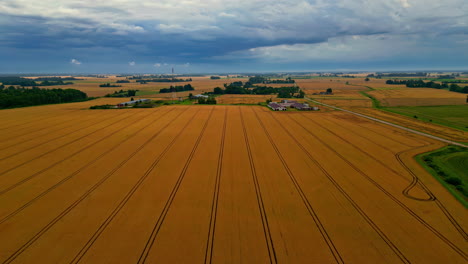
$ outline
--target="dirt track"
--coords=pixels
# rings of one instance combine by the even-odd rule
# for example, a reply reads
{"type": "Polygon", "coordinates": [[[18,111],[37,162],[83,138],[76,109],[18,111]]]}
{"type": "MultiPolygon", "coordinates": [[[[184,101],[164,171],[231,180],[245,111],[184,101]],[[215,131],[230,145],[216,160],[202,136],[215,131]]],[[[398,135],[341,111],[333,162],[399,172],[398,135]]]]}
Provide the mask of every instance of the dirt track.
{"type": "Polygon", "coordinates": [[[90,102],[73,104],[35,107],[0,111],[0,116],[7,121],[0,126],[1,148],[0,165],[0,235],[0,256],[3,263],[103,263],[212,263],[383,263],[467,263],[467,211],[436,181],[411,159],[412,155],[442,146],[440,142],[338,111],[325,113],[289,112],[277,113],[257,106],[168,106],[152,109],[104,110],[83,110],[90,102]]]}

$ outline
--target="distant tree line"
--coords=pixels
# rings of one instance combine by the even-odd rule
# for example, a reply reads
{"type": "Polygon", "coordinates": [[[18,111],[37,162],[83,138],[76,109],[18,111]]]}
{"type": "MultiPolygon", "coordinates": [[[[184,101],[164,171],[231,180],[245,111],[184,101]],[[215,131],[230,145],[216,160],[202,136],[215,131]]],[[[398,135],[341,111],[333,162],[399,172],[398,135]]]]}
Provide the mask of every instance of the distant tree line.
{"type": "Polygon", "coordinates": [[[128,80],[117,80],[116,83],[130,83],[130,81],[128,80]]]}
{"type": "Polygon", "coordinates": [[[190,91],[194,90],[194,89],[191,84],[187,84],[183,86],[170,86],[170,88],[164,88],[160,89],[160,93],[180,92],[185,91],[190,91]]]}
{"type": "Polygon", "coordinates": [[[388,80],[387,79],[386,84],[395,85],[401,85],[403,84],[411,88],[427,88],[444,89],[448,89],[451,91],[462,93],[468,93],[468,86],[462,87],[454,83],[453,83],[449,86],[447,82],[443,82],[442,84],[433,82],[434,81],[425,82],[422,80],[388,80]]]}
{"type": "Polygon", "coordinates": [[[103,84],[99,85],[99,87],[121,87],[121,85],[116,85],[108,83],[103,84]]]}
{"type": "Polygon", "coordinates": [[[221,79],[221,77],[219,76],[211,76],[210,79],[221,79]]]}
{"type": "Polygon", "coordinates": [[[281,79],[272,80],[266,77],[262,76],[253,76],[255,77],[250,77],[247,83],[254,84],[262,84],[277,83],[282,84],[295,83],[295,81],[289,77],[283,80],[281,79]]]}
{"type": "Polygon", "coordinates": [[[19,107],[49,104],[72,102],[84,101],[88,99],[87,95],[83,92],[75,89],[42,89],[35,86],[30,89],[26,88],[16,88],[13,86],[7,87],[6,89],[4,85],[0,85],[0,108],[6,108],[19,107]]]}
{"type": "Polygon", "coordinates": [[[259,86],[254,86],[249,82],[244,83],[240,81],[237,81],[230,84],[229,85],[225,84],[223,89],[219,87],[214,88],[212,93],[215,94],[256,94],[261,95],[278,94],[278,97],[283,98],[293,98],[291,97],[304,98],[305,93],[297,87],[291,86],[293,87],[281,87],[259,86]]]}
{"type": "Polygon", "coordinates": [[[128,97],[135,96],[138,90],[122,90],[118,91],[114,91],[114,93],[112,94],[108,94],[104,96],[106,97],[128,97]]]}
{"type": "Polygon", "coordinates": [[[73,84],[73,82],[64,82],[64,79],[58,77],[50,78],[45,78],[31,79],[19,77],[0,77],[0,82],[4,85],[18,85],[23,87],[28,86],[47,86],[66,85],[73,84]]]}

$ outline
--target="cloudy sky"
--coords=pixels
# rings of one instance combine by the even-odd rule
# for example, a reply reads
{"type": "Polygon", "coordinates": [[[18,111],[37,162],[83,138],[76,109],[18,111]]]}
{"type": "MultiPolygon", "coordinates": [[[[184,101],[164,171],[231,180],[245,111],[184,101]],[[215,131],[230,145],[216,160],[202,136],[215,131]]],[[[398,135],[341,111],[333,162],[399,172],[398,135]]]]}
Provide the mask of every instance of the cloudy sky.
{"type": "Polygon", "coordinates": [[[317,71],[334,70],[359,70],[468,69],[468,0],[282,0],[113,0],[0,0],[0,73],[20,72],[25,73],[132,73],[141,72],[168,73],[173,66],[179,73],[220,72],[317,71]]]}

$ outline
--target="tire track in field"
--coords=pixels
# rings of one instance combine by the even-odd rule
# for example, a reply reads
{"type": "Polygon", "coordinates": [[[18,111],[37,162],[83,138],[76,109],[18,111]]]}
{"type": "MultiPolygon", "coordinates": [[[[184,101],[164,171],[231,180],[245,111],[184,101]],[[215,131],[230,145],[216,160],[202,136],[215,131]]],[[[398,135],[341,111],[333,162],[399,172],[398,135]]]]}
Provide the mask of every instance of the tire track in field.
{"type": "Polygon", "coordinates": [[[246,128],[242,111],[239,106],[239,112],[241,120],[243,131],[244,138],[247,149],[248,156],[255,189],[259,210],[261,217],[265,239],[267,245],[270,261],[270,263],[278,263],[277,258],[272,237],[264,204],[260,186],[259,184],[255,166],[251,149],[249,140],[248,139],[248,134],[246,128]]]}
{"type": "MultiPolygon", "coordinates": [[[[414,172],[410,170],[408,166],[403,162],[400,155],[408,150],[403,150],[394,155],[398,161],[403,167],[410,175],[412,179],[410,185],[403,190],[402,193],[405,197],[415,200],[419,201],[428,202],[436,201],[437,204],[447,218],[465,240],[468,240],[468,236],[461,226],[453,217],[448,211],[444,205],[440,202],[430,190],[427,186],[422,183],[414,172]],[[417,183],[428,196],[428,198],[424,199],[415,197],[410,195],[409,191],[417,185],[417,183]]],[[[406,180],[408,180],[404,176],[399,174],[394,170],[383,163],[371,155],[361,148],[350,142],[336,133],[308,117],[302,115],[320,127],[344,141],[355,148],[358,149],[372,159],[377,162],[389,169],[406,180]]],[[[412,150],[424,147],[432,144],[430,143],[416,148],[409,149],[412,150]]]]}
{"type": "MultiPolygon", "coordinates": [[[[403,189],[403,194],[407,197],[412,199],[416,199],[407,193],[417,184],[418,184],[424,189],[428,191],[430,191],[429,189],[419,178],[403,161],[400,156],[402,154],[407,151],[398,152],[395,156],[401,165],[412,175],[413,179],[413,180],[410,186],[408,186],[404,191],[403,189]]],[[[441,210],[443,213],[451,223],[456,229],[461,236],[466,240],[464,241],[468,241],[468,236],[466,232],[463,228],[458,222],[450,213],[447,208],[443,205],[441,201],[434,196],[434,200],[437,205],[441,210]]],[[[411,150],[407,150],[409,151],[413,150],[412,148],[411,150]]]]}
{"type": "MultiPolygon", "coordinates": [[[[117,206],[90,238],[70,263],[79,263],[85,255],[95,242],[100,236],[115,217],[122,209],[145,180],[157,165],[159,162],[175,143],[180,136],[185,130],[192,121],[194,116],[199,113],[199,109],[190,119],[172,140],[153,162],[144,174],[130,190],[124,197],[117,206]]],[[[167,128],[167,125],[159,131],[156,136],[158,135],[167,128]]],[[[144,145],[148,144],[152,139],[144,143],[144,145]]]]}
{"type": "MultiPolygon", "coordinates": [[[[414,218],[431,232],[441,239],[445,243],[461,256],[467,260],[468,260],[467,254],[433,227],[429,224],[406,205],[400,201],[383,187],[363,171],[357,167],[351,162],[338,152],[325,141],[320,141],[325,147],[331,151],[341,159],[372,184],[381,191],[389,198],[393,201],[408,213],[414,218]]],[[[291,118],[294,121],[301,126],[295,119],[291,118]]]]}
{"type": "MultiPolygon", "coordinates": [[[[5,138],[2,140],[6,140],[15,139],[16,138],[25,136],[39,132],[47,129],[54,128],[54,127],[66,124],[75,122],[77,121],[73,118],[79,118],[79,116],[77,116],[70,119],[67,120],[69,121],[61,122],[58,120],[57,124],[53,124],[52,126],[48,124],[45,127],[28,132],[21,134],[17,135],[13,135],[13,136],[9,138],[5,138]]],[[[18,144],[13,144],[6,147],[4,147],[1,149],[0,150],[6,149],[12,146],[16,146],[18,144]]],[[[67,125],[66,125],[62,128],[55,131],[59,131],[67,128],[69,126],[67,125]]],[[[36,138],[33,137],[33,138],[26,141],[21,141],[20,145],[21,144],[28,141],[36,139],[36,138]]],[[[87,121],[92,119],[96,117],[92,117],[87,120],[85,121],[87,121]]]]}
{"type": "MultiPolygon", "coordinates": [[[[133,113],[129,113],[122,118],[110,124],[96,130],[92,132],[82,136],[67,143],[58,147],[41,154],[41,155],[35,157],[31,159],[27,160],[22,163],[4,171],[0,173],[0,176],[5,174],[22,166],[26,164],[42,157],[64,147],[74,143],[95,133],[99,131],[107,128],[125,119],[133,113]]],[[[65,160],[66,159],[62,159],[61,161],[65,160]]]]}
{"type": "MultiPolygon", "coordinates": [[[[119,130],[115,130],[115,131],[105,137],[103,137],[92,143],[90,143],[86,146],[63,158],[48,166],[21,180],[12,185],[1,190],[0,191],[0,196],[1,196],[8,192],[32,179],[45,172],[49,170],[68,159],[92,147],[96,144],[119,132],[119,130]]],[[[91,133],[92,134],[102,129],[107,128],[105,127],[100,129],[99,129],[91,133]]],[[[26,162],[23,164],[21,164],[17,167],[24,165],[26,162]]],[[[17,169],[15,168],[14,168],[10,170],[17,169]]],[[[108,126],[110,126],[114,124],[114,123],[110,125],[108,126]]],[[[83,137],[85,137],[89,135],[89,134],[85,136],[83,137]]],[[[120,120],[116,121],[119,122],[120,120]]],[[[72,141],[70,144],[73,143],[72,141]]],[[[35,157],[33,160],[36,159],[35,157]]],[[[53,151],[57,149],[52,150],[53,151]]],[[[5,173],[0,174],[1,175],[5,173]]],[[[39,158],[41,157],[36,157],[39,158]]]]}
{"type": "MultiPolygon", "coordinates": [[[[148,124],[118,143],[118,144],[107,150],[103,153],[90,162],[81,167],[75,171],[47,189],[17,209],[0,220],[0,224],[2,224],[6,221],[20,212],[30,206],[36,201],[58,187],[74,177],[87,168],[101,159],[106,155],[120,146],[127,141],[131,139],[138,134],[151,125],[153,123],[148,123],[148,124]]],[[[139,120],[142,121],[150,115],[154,114],[150,112],[150,114],[139,120]]],[[[172,110],[166,112],[161,114],[168,114],[175,109],[170,109],[172,110]]],[[[0,194],[1,195],[4,193],[0,194]]]]}
{"type": "MultiPolygon", "coordinates": [[[[54,225],[59,221],[78,205],[87,197],[101,185],[105,182],[117,171],[123,166],[132,158],[142,149],[146,146],[146,144],[152,140],[164,130],[168,127],[166,126],[168,125],[164,126],[149,139],[138,148],[124,160],[120,163],[111,171],[102,178],[82,195],[51,221],[45,226],[29,240],[25,243],[17,250],[11,255],[3,262],[4,264],[12,262],[30,246],[36,241],[46,232],[54,225]]],[[[183,113],[181,112],[179,116],[183,113]]]]}
{"type": "MultiPolygon", "coordinates": [[[[70,135],[75,133],[93,126],[102,122],[101,118],[99,121],[91,124],[87,126],[81,127],[78,129],[74,131],[67,134],[50,139],[38,144],[25,149],[9,155],[2,158],[0,158],[0,161],[10,158],[25,152],[41,146],[49,143],[53,141],[70,135]]],[[[25,141],[21,142],[21,144],[26,142],[28,141],[35,140],[38,138],[32,138],[32,139],[25,141]]],[[[60,130],[68,128],[69,127],[65,127],[63,128],[58,130],[54,132],[56,132],[60,130]]],[[[15,146],[19,145],[18,144],[14,144],[9,147],[15,146]]],[[[3,150],[7,148],[4,148],[0,150],[3,150]]],[[[32,133],[37,132],[36,130],[32,133]]]]}
{"type": "Polygon", "coordinates": [[[196,151],[203,136],[207,126],[212,116],[213,111],[215,107],[214,106],[211,110],[209,115],[195,143],[189,156],[169,197],[159,217],[156,222],[143,250],[141,254],[137,263],[145,263],[151,249],[155,241],[159,231],[164,222],[168,212],[183,180],[190,164],[196,151]]]}
{"type": "MultiPolygon", "coordinates": [[[[83,110],[76,110],[69,112],[65,113],[62,115],[55,115],[47,117],[40,119],[36,119],[32,118],[34,123],[38,122],[40,122],[42,123],[43,121],[48,119],[60,117],[64,115],[71,115],[69,114],[76,112],[81,111],[83,110]]],[[[0,128],[0,131],[4,131],[3,130],[15,128],[19,126],[27,125],[32,123],[28,121],[29,122],[21,123],[23,124],[18,124],[11,126],[0,128]]],[[[55,112],[57,111],[51,111],[51,114],[55,112]]],[[[49,114],[48,112],[47,114],[49,114]]],[[[34,126],[33,124],[32,126],[34,126]]]]}
{"type": "MultiPolygon", "coordinates": [[[[412,176],[412,179],[408,179],[405,175],[403,175],[380,160],[375,158],[375,156],[370,154],[369,152],[345,139],[345,138],[339,135],[333,131],[322,125],[306,115],[302,114],[301,116],[309,120],[319,127],[327,131],[331,134],[337,137],[346,142],[351,146],[356,149],[363,154],[381,165],[389,170],[401,178],[405,181],[414,181],[414,177],[411,171],[409,171],[410,176],[412,176]]],[[[419,198],[413,197],[415,198],[409,197],[419,201],[424,201],[428,202],[436,200],[434,194],[426,188],[421,188],[426,194],[429,198],[419,198]]],[[[364,138],[364,137],[350,130],[345,130],[356,136],[363,138],[368,141],[373,143],[376,145],[380,145],[376,143],[368,138],[364,138]]],[[[391,150],[386,147],[382,146],[381,147],[393,154],[395,156],[391,150]]],[[[328,120],[328,122],[334,122],[329,120],[328,120]]],[[[414,184],[410,189],[414,187],[414,184]]],[[[425,147],[425,145],[421,147],[425,147]]],[[[411,186],[412,182],[410,185],[411,186]]]]}
{"type": "MultiPolygon", "coordinates": [[[[378,226],[365,212],[351,197],[339,184],[334,178],[312,155],[301,143],[289,130],[288,128],[277,119],[273,113],[269,113],[282,129],[284,131],[289,135],[302,150],[307,156],[324,174],[327,178],[334,186],[346,199],[353,207],[358,213],[380,237],[395,254],[403,263],[411,263],[407,258],[398,248],[378,226]]],[[[320,141],[318,137],[309,130],[302,126],[301,126],[305,131],[316,139],[320,141]]]]}
{"type": "Polygon", "coordinates": [[[222,134],[218,158],[217,171],[214,190],[212,203],[211,210],[211,214],[209,226],[209,230],[206,247],[204,263],[212,263],[212,257],[214,245],[215,236],[216,220],[218,205],[220,187],[222,168],[224,152],[225,139],[227,123],[227,113],[229,108],[225,107],[225,111],[224,118],[222,134]]]}
{"type": "MultiPolygon", "coordinates": [[[[409,150],[403,150],[394,155],[398,161],[405,169],[410,175],[412,177],[410,185],[405,188],[402,193],[406,197],[414,200],[423,201],[435,201],[436,199],[432,192],[425,186],[420,187],[428,194],[429,198],[425,199],[414,197],[409,194],[410,190],[412,189],[420,182],[418,178],[401,160],[400,155],[409,150]]],[[[354,131],[349,130],[337,122],[335,122],[336,125],[347,131],[368,141],[384,149],[393,154],[393,151],[387,147],[375,141],[365,137],[354,131]]],[[[398,143],[412,149],[409,149],[414,151],[415,147],[400,142],[387,137],[385,138],[390,139],[394,142],[398,143]]],[[[360,125],[356,123],[356,125],[364,128],[368,131],[372,131],[373,133],[382,137],[386,137],[381,134],[366,127],[360,125]]],[[[428,144],[417,147],[416,149],[425,147],[431,144],[426,142],[428,144]]],[[[333,121],[328,120],[332,123],[333,121]]]]}
{"type": "MultiPolygon", "coordinates": [[[[78,120],[75,119],[80,117],[79,116],[75,116],[67,121],[56,124],[52,127],[49,125],[42,129],[35,130],[21,135],[16,135],[10,138],[16,138],[25,136],[36,133],[48,128],[55,128],[62,125],[66,125],[63,127],[53,131],[51,132],[57,132],[70,127],[69,126],[68,123],[74,123],[78,120]]],[[[8,149],[8,148],[19,145],[17,144],[19,143],[15,143],[10,145],[2,147],[0,150],[8,149]]],[[[23,140],[22,140],[20,144],[22,144],[28,142],[32,140],[36,140],[38,137],[32,137],[31,139],[23,140]]],[[[89,118],[85,119],[84,123],[85,122],[90,121],[94,119],[96,119],[96,116],[92,116],[89,118]]],[[[39,137],[43,137],[49,134],[47,133],[40,136],[39,137]]],[[[97,118],[101,118],[102,116],[103,115],[99,115],[97,118]]],[[[107,115],[105,116],[109,116],[111,115],[107,115]]]]}
{"type": "Polygon", "coordinates": [[[332,240],[314,209],[312,205],[303,191],[300,185],[292,172],[286,162],[284,158],[263,122],[258,116],[257,111],[253,110],[255,116],[261,126],[269,141],[271,145],[274,149],[281,162],[293,184],[296,190],[300,196],[309,213],[328,247],[336,262],[339,263],[345,263],[332,240]]]}
{"type": "MultiPolygon", "coordinates": [[[[112,221],[127,203],[133,195],[138,189],[161,160],[164,156],[171,148],[189,125],[192,123],[193,119],[200,111],[199,109],[180,130],[177,134],[158,156],[146,171],[124,197],[117,206],[108,217],[104,221],[94,233],[73,259],[70,263],[79,263],[84,256],[112,221]]],[[[176,120],[182,113],[175,118],[176,120]]],[[[149,141],[144,143],[145,146],[149,141]]]]}

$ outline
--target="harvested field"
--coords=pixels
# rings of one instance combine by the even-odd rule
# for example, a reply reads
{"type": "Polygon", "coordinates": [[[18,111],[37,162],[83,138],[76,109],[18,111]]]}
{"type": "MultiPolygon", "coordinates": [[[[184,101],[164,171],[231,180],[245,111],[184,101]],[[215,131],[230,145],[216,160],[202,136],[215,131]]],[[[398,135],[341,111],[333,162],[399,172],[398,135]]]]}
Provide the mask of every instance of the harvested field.
{"type": "Polygon", "coordinates": [[[455,92],[451,92],[446,90],[441,89],[421,88],[401,88],[403,89],[389,90],[383,90],[369,91],[368,93],[373,96],[381,102],[383,106],[421,106],[444,105],[461,105],[466,104],[466,94],[459,93],[455,92]]]}
{"type": "Polygon", "coordinates": [[[0,241],[0,260],[4,263],[117,263],[362,263],[467,263],[467,210],[412,159],[414,155],[441,147],[442,143],[338,111],[322,113],[290,112],[277,113],[258,106],[166,106],[150,109],[83,110],[91,105],[108,103],[109,98],[89,102],[13,109],[0,111],[3,122],[0,126],[0,233],[2,237],[0,241]]]}

